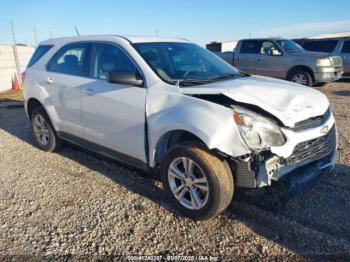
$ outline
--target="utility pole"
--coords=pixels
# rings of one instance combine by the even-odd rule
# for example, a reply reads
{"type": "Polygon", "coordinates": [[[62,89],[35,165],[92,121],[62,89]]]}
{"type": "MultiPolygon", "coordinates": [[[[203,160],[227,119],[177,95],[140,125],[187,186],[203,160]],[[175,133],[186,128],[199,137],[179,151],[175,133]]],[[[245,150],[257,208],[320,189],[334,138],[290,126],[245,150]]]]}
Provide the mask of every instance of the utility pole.
{"type": "Polygon", "coordinates": [[[38,41],[37,43],[37,38],[36,27],[33,27],[33,31],[34,39],[35,47],[37,47],[38,41]]]}
{"type": "Polygon", "coordinates": [[[13,40],[13,51],[15,60],[16,68],[16,74],[18,82],[21,84],[21,71],[19,61],[17,49],[15,34],[14,26],[12,20],[11,23],[11,28],[13,40]]]}

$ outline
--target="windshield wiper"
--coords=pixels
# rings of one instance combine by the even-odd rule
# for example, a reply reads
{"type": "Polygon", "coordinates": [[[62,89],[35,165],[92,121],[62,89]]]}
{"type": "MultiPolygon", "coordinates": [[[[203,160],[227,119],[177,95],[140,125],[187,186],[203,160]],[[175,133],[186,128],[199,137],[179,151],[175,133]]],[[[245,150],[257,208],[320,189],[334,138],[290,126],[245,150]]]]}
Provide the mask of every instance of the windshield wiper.
{"type": "Polygon", "coordinates": [[[223,74],[218,76],[213,77],[209,79],[208,80],[212,82],[214,81],[221,80],[229,78],[235,78],[238,76],[235,74],[229,73],[225,73],[227,74],[223,74]]]}
{"type": "Polygon", "coordinates": [[[214,82],[222,80],[229,78],[236,78],[237,76],[236,74],[228,73],[226,74],[224,74],[207,79],[183,79],[178,81],[179,85],[185,86],[188,85],[199,85],[214,82]]]}
{"type": "Polygon", "coordinates": [[[178,84],[182,86],[192,85],[196,85],[205,84],[210,82],[210,80],[204,79],[183,79],[178,81],[178,84]]]}

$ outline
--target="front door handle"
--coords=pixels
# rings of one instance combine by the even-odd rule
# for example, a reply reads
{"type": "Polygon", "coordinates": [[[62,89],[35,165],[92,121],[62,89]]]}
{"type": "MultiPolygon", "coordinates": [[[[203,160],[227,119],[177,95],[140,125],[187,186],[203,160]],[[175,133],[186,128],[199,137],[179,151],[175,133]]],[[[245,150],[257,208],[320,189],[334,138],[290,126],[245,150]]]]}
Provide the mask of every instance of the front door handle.
{"type": "Polygon", "coordinates": [[[83,93],[89,96],[92,96],[96,94],[94,90],[89,88],[87,89],[83,89],[83,93]]]}

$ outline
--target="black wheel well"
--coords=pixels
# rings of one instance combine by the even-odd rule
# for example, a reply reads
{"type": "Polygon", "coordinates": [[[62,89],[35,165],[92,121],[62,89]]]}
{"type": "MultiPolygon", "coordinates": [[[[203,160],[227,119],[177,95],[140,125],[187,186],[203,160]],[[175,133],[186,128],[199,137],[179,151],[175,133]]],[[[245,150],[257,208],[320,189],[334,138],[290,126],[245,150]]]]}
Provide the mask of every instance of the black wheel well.
{"type": "Polygon", "coordinates": [[[42,105],[39,100],[38,100],[34,98],[30,98],[27,103],[27,109],[28,115],[30,120],[32,116],[32,113],[35,107],[39,106],[43,106],[42,105]]]}
{"type": "Polygon", "coordinates": [[[310,74],[311,77],[313,82],[315,82],[314,73],[311,68],[308,67],[304,65],[296,65],[289,69],[287,74],[287,78],[288,80],[291,76],[291,74],[297,71],[304,71],[310,74]]]}
{"type": "Polygon", "coordinates": [[[159,140],[157,144],[155,155],[155,159],[157,164],[161,164],[165,155],[169,149],[173,146],[183,142],[196,142],[206,147],[206,144],[197,136],[187,131],[181,130],[173,130],[175,131],[170,131],[163,135],[159,140]]]}

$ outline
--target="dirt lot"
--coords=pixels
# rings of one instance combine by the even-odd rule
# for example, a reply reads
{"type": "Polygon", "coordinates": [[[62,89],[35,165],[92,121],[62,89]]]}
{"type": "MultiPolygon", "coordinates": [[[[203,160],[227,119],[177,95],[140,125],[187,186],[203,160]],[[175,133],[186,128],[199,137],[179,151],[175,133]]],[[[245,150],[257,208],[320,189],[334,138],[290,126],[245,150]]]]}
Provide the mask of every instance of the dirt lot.
{"type": "Polygon", "coordinates": [[[331,258],[323,255],[334,256],[346,260],[350,254],[350,82],[339,82],[328,85],[322,89],[330,99],[337,122],[339,133],[339,145],[337,165],[334,172],[323,179],[316,188],[291,200],[283,210],[273,210],[264,207],[261,199],[233,201],[226,212],[213,220],[205,222],[195,222],[177,215],[165,198],[161,188],[160,182],[143,176],[134,171],[89,155],[71,147],[66,147],[54,154],[45,153],[35,148],[29,124],[21,108],[12,109],[0,108],[0,256],[2,261],[10,256],[17,258],[47,258],[60,257],[78,259],[104,259],[113,255],[209,255],[229,259],[233,257],[248,259],[273,257],[278,259],[331,258]]]}

